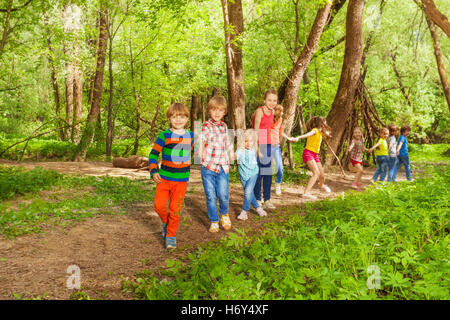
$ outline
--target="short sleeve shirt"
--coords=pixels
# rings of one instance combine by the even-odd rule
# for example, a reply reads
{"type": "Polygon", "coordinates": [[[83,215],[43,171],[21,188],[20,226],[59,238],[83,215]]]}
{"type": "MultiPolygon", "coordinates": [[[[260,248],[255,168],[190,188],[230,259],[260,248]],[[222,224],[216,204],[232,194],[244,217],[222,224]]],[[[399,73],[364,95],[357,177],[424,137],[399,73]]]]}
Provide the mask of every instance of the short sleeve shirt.
{"type": "Polygon", "coordinates": [[[322,140],[322,134],[319,129],[315,128],[312,129],[316,132],[313,136],[308,137],[307,140],[305,149],[307,149],[317,154],[319,153],[322,140]]]}
{"type": "Polygon", "coordinates": [[[398,144],[402,142],[404,142],[403,143],[399,151],[399,155],[402,156],[408,156],[408,142],[405,136],[401,135],[398,140],[398,144]]]}

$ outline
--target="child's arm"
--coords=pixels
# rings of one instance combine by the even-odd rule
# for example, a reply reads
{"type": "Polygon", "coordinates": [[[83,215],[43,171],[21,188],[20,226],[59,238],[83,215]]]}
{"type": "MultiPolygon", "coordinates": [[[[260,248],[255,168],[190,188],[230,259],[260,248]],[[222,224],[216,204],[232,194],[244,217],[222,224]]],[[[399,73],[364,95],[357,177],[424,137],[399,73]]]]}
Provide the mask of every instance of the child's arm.
{"type": "Polygon", "coordinates": [[[289,141],[293,142],[297,142],[295,138],[294,137],[290,137],[286,135],[282,130],[281,132],[281,136],[289,141]]]}
{"type": "Polygon", "coordinates": [[[155,183],[160,183],[161,181],[161,177],[158,171],[158,159],[163,147],[165,144],[165,137],[163,133],[161,133],[158,137],[154,144],[154,145],[149,155],[149,165],[150,175],[151,177],[155,183]]]}
{"type": "Polygon", "coordinates": [[[397,146],[396,154],[398,157],[399,153],[399,152],[403,144],[403,141],[401,141],[397,146]]]}
{"type": "Polygon", "coordinates": [[[373,146],[373,147],[368,149],[367,151],[370,153],[375,149],[378,148],[381,143],[380,141],[373,146]]]}
{"type": "Polygon", "coordinates": [[[299,139],[303,139],[307,138],[316,134],[316,131],[315,130],[311,130],[311,131],[303,135],[297,136],[299,137],[294,138],[296,143],[297,142],[298,142],[299,139]]]}

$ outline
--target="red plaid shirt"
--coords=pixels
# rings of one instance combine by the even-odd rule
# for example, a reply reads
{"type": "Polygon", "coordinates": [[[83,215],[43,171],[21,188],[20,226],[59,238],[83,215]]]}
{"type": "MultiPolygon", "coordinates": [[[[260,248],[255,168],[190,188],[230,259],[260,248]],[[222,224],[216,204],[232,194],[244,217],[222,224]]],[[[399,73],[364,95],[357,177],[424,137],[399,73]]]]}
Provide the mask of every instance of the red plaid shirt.
{"type": "Polygon", "coordinates": [[[201,156],[202,162],[202,166],[206,167],[209,170],[219,173],[221,166],[226,174],[229,172],[230,164],[228,152],[232,151],[233,146],[230,142],[226,123],[222,121],[217,122],[212,119],[208,119],[202,126],[200,137],[200,143],[204,143],[204,148],[201,156]]]}

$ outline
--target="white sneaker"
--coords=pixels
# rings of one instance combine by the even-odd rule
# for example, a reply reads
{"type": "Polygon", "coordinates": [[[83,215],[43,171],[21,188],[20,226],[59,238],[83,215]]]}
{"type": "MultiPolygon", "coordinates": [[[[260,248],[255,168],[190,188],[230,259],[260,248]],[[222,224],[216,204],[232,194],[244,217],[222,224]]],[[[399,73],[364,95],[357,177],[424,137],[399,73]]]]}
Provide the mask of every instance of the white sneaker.
{"type": "Polygon", "coordinates": [[[281,184],[276,184],[276,189],[275,187],[276,192],[276,195],[281,195],[281,184]]]}
{"type": "Polygon", "coordinates": [[[329,193],[331,192],[331,190],[328,186],[324,184],[325,185],[322,185],[321,189],[326,192],[329,193]]]}
{"type": "Polygon", "coordinates": [[[258,207],[257,209],[256,207],[256,211],[259,216],[264,217],[262,216],[267,216],[267,212],[262,209],[262,207],[258,207]]]}
{"type": "Polygon", "coordinates": [[[264,204],[263,204],[266,209],[274,209],[276,208],[272,203],[270,200],[264,201],[264,204]]]}
{"type": "Polygon", "coordinates": [[[243,210],[242,210],[240,214],[237,218],[237,219],[242,220],[247,220],[248,218],[248,216],[247,211],[243,210]]]}

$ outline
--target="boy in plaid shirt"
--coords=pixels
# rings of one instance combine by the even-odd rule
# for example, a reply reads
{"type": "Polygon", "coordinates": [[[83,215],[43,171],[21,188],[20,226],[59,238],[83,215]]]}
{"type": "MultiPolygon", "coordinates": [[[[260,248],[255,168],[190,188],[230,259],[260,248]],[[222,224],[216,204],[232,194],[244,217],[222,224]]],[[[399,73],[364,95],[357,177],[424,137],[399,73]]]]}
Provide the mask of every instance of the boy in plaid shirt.
{"type": "Polygon", "coordinates": [[[228,129],[226,123],[222,120],[227,111],[227,103],[224,97],[220,96],[215,96],[208,102],[207,111],[209,118],[202,126],[200,135],[199,152],[201,159],[201,172],[202,180],[205,192],[209,219],[211,220],[210,232],[219,232],[219,220],[224,230],[231,230],[231,221],[228,214],[229,208],[229,180],[230,158],[234,158],[233,151],[233,144],[228,135],[228,129]],[[219,202],[220,220],[219,218],[217,206],[217,198],[219,202]]]}

